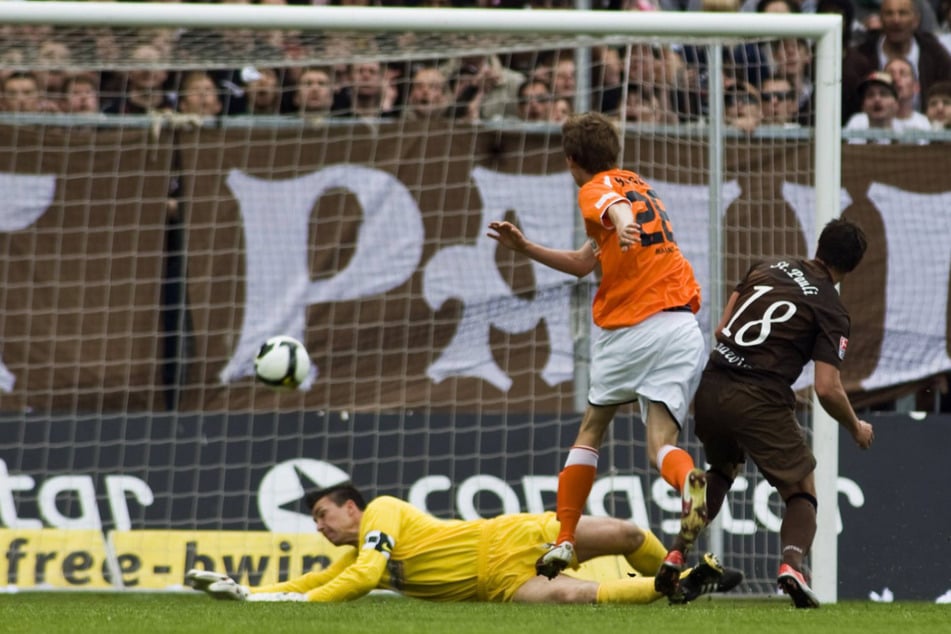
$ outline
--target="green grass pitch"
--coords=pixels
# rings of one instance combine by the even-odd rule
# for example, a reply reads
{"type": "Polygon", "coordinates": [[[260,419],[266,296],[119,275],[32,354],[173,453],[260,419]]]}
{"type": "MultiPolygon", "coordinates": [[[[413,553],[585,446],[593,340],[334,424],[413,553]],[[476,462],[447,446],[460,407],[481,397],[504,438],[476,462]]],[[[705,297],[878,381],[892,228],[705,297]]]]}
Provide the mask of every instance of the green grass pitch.
{"type": "Polygon", "coordinates": [[[256,634],[305,633],[388,634],[392,633],[435,634],[608,634],[638,632],[678,632],[704,634],[760,634],[766,632],[919,634],[933,632],[951,633],[951,605],[911,602],[884,604],[865,602],[843,602],[813,610],[795,610],[785,597],[754,600],[724,598],[701,600],[687,606],[667,606],[663,601],[646,606],[586,606],[461,603],[441,604],[390,597],[370,597],[350,603],[325,605],[296,603],[238,603],[215,601],[199,594],[47,592],[26,592],[0,595],[0,632],[21,634],[82,633],[109,634],[189,633],[256,634]]]}

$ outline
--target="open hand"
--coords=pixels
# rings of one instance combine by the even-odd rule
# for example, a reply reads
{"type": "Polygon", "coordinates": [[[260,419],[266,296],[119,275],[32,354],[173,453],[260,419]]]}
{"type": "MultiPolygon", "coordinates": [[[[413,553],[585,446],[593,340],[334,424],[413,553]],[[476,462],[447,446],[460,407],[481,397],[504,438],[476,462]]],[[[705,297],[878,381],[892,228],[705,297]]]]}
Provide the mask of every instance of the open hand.
{"type": "Polygon", "coordinates": [[[520,252],[524,251],[528,245],[528,241],[520,229],[510,222],[504,221],[494,221],[489,223],[489,228],[491,231],[485,234],[509,249],[520,252]]]}

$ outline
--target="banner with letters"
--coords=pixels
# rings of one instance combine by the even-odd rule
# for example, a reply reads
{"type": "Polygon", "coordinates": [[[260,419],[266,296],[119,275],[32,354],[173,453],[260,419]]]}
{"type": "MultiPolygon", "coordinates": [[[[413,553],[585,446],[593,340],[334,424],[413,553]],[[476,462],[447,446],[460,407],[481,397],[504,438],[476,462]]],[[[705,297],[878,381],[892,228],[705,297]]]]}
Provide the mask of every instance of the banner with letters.
{"type": "MultiPolygon", "coordinates": [[[[573,435],[578,421],[435,417],[422,429],[412,419],[359,414],[345,421],[336,414],[310,412],[299,438],[276,436],[273,430],[301,427],[300,415],[129,416],[125,419],[83,418],[71,421],[0,416],[0,438],[49,439],[48,445],[0,446],[0,576],[12,587],[106,588],[118,585],[134,589],[181,587],[186,569],[196,567],[224,571],[252,585],[274,582],[329,564],[337,552],[319,537],[303,500],[305,492],[351,479],[367,496],[396,495],[438,516],[471,519],[509,513],[552,510],[562,450],[573,435]],[[476,438],[481,452],[471,453],[476,438]]],[[[838,484],[839,597],[863,598],[888,586],[898,599],[932,600],[950,588],[945,559],[934,554],[936,546],[947,542],[951,507],[935,503],[934,492],[920,483],[944,481],[946,448],[951,444],[951,416],[931,416],[918,421],[901,415],[872,416],[878,442],[868,453],[857,450],[843,431],[841,436],[838,484]]],[[[655,472],[646,473],[643,424],[623,417],[613,426],[586,512],[629,519],[650,528],[667,544],[679,530],[680,498],[655,472]]],[[[724,562],[745,569],[748,592],[770,593],[779,555],[778,534],[783,511],[774,489],[749,467],[735,482],[721,513],[724,562]]],[[[688,433],[687,447],[697,455],[698,447],[688,433]]]]}
{"type": "MultiPolygon", "coordinates": [[[[188,212],[188,293],[196,347],[205,353],[192,362],[182,408],[240,409],[281,406],[281,402],[246,389],[256,348],[269,334],[284,333],[304,339],[322,378],[295,406],[359,409],[454,406],[461,400],[506,400],[510,412],[518,403],[553,412],[569,402],[576,361],[571,320],[575,280],[543,266],[498,251],[485,231],[491,219],[515,218],[531,239],[557,248],[577,247],[575,185],[565,168],[557,139],[541,134],[488,132],[455,128],[406,130],[398,139],[381,134],[355,156],[343,129],[331,129],[274,139],[276,150],[265,162],[259,154],[230,152],[236,132],[203,130],[184,147],[188,212]],[[511,337],[529,337],[529,342],[512,346],[511,337]]],[[[871,240],[867,258],[841,286],[854,323],[842,379],[859,404],[874,401],[876,392],[951,370],[951,305],[951,193],[947,179],[946,146],[844,146],[842,212],[863,224],[871,240]]],[[[809,145],[788,142],[768,145],[733,143],[728,148],[720,221],[724,232],[724,298],[755,257],[749,254],[811,256],[815,251],[814,191],[809,180],[812,151],[809,145]]],[[[642,173],[665,203],[677,241],[694,266],[708,301],[712,294],[709,195],[704,145],[686,140],[656,140],[628,137],[624,164],[642,173]]],[[[709,331],[712,318],[707,300],[698,318],[709,331]]]]}
{"type": "MultiPolygon", "coordinates": [[[[500,250],[485,234],[488,221],[510,217],[538,242],[565,249],[579,245],[574,183],[566,170],[557,134],[426,124],[374,128],[358,123],[310,129],[208,128],[154,136],[144,130],[74,130],[0,125],[0,232],[0,271],[7,289],[0,301],[0,411],[268,410],[275,408],[386,409],[433,407],[553,412],[572,409],[574,380],[586,355],[575,348],[577,310],[586,310],[595,279],[578,280],[500,250]],[[250,387],[253,356],[261,341],[276,333],[304,339],[321,377],[304,397],[280,398],[250,387]]],[[[841,208],[865,227],[871,242],[866,259],[841,287],[854,324],[842,378],[859,405],[886,400],[915,382],[950,370],[951,200],[946,144],[922,146],[843,146],[841,208]]],[[[713,294],[725,296],[756,254],[809,256],[814,252],[812,146],[795,141],[727,142],[720,218],[724,255],[712,254],[706,148],[701,140],[631,135],[626,139],[624,165],[642,173],[663,201],[679,245],[692,261],[706,298],[698,319],[709,329],[713,294]],[[715,286],[709,271],[723,269],[726,283],[715,286]]]]}

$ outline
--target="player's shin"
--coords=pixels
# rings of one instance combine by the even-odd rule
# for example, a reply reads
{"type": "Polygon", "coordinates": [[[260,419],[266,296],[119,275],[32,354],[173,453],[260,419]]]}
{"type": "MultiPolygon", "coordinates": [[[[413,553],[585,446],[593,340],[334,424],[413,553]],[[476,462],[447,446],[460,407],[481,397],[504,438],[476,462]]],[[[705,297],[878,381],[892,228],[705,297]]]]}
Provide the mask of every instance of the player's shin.
{"type": "Polygon", "coordinates": [[[559,475],[557,498],[557,514],[561,527],[556,543],[567,542],[575,543],[575,531],[596,477],[598,454],[596,450],[588,447],[576,447],[571,448],[565,467],[559,475]]]}
{"type": "Polygon", "coordinates": [[[648,529],[644,529],[644,541],[636,551],[625,555],[626,560],[634,570],[643,575],[651,577],[655,575],[659,569],[667,554],[667,550],[656,535],[648,529]]]}

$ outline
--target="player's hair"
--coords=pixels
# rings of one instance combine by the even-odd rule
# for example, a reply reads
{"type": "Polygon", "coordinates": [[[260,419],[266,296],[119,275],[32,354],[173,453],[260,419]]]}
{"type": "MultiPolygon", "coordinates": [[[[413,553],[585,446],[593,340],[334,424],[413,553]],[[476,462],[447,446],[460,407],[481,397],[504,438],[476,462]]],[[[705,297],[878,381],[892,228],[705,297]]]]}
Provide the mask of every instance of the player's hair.
{"type": "Polygon", "coordinates": [[[819,238],[816,257],[828,266],[834,268],[843,273],[848,273],[855,269],[862,259],[867,247],[867,239],[862,229],[856,224],[843,218],[839,218],[831,221],[825,226],[819,238]]]}
{"type": "Polygon", "coordinates": [[[352,500],[360,510],[365,509],[366,505],[365,499],[361,493],[356,487],[349,483],[342,483],[307,493],[305,497],[305,502],[308,509],[312,509],[315,503],[324,497],[328,497],[338,506],[345,504],[348,500],[352,500]]]}
{"type": "Polygon", "coordinates": [[[620,138],[614,122],[603,114],[595,112],[570,115],[562,127],[562,144],[565,155],[572,160],[582,169],[592,175],[617,167],[618,156],[620,152],[620,138]]]}

